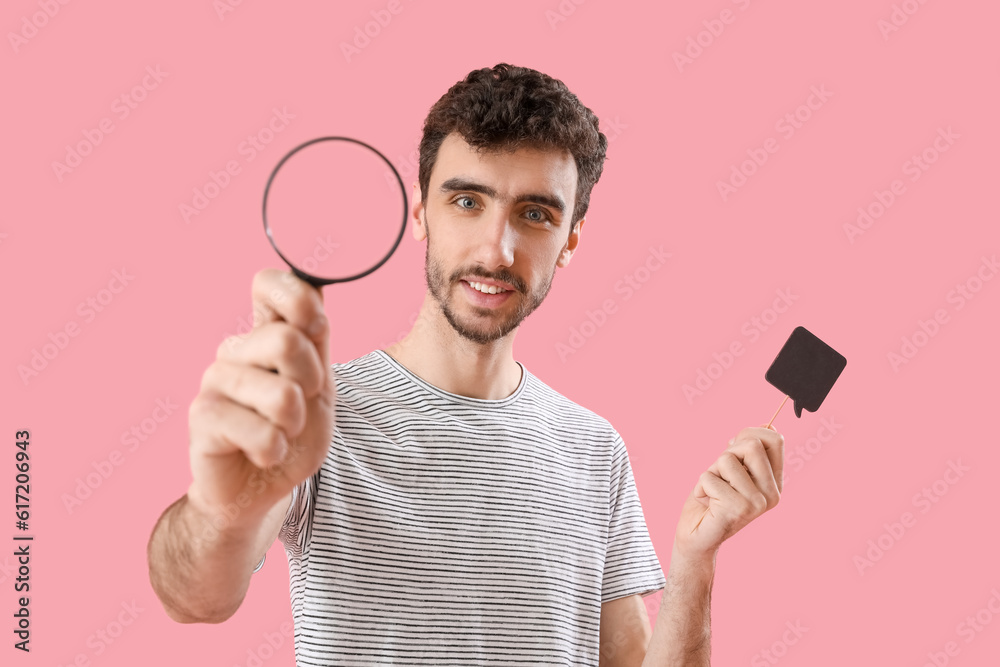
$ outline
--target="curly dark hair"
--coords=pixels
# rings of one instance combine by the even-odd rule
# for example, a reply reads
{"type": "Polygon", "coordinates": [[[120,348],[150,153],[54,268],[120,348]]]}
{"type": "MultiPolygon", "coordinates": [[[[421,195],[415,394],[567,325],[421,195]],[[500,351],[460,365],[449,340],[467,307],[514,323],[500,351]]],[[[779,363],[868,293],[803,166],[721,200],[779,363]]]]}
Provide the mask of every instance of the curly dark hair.
{"type": "Polygon", "coordinates": [[[587,212],[591,191],[602,173],[607,147],[607,138],[599,129],[599,119],[562,82],[536,70],[500,63],[493,67],[475,70],[454,85],[432,106],[424,123],[419,150],[419,183],[423,200],[427,201],[430,175],[442,142],[452,131],[457,131],[469,145],[480,151],[514,151],[521,147],[568,150],[574,158],[578,173],[577,191],[573,209],[571,232],[587,212]]]}

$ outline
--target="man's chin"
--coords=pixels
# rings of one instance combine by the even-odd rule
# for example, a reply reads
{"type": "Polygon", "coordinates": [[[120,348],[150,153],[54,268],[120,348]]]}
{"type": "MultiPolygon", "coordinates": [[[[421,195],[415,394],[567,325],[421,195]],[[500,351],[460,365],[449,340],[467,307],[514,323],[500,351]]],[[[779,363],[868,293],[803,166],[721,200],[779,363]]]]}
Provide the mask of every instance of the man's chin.
{"type": "Polygon", "coordinates": [[[454,330],[465,339],[485,344],[499,339],[516,329],[518,325],[510,326],[510,314],[501,314],[493,309],[486,309],[475,307],[469,307],[470,314],[457,314],[452,310],[446,314],[446,318],[454,330]],[[498,332],[506,332],[500,336],[498,332]]]}

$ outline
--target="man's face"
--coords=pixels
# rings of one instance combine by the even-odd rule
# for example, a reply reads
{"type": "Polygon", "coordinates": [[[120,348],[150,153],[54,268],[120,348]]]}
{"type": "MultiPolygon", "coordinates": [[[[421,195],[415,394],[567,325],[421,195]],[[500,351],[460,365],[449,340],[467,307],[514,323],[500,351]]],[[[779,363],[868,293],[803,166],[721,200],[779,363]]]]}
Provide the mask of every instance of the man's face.
{"type": "Polygon", "coordinates": [[[430,176],[427,201],[416,201],[414,235],[418,240],[427,239],[425,272],[428,288],[454,330],[468,340],[483,344],[502,338],[517,327],[540,304],[550,289],[556,268],[567,265],[575,249],[584,220],[580,221],[573,233],[569,233],[577,183],[577,168],[570,153],[523,148],[513,153],[476,153],[457,132],[443,140],[430,176]]]}

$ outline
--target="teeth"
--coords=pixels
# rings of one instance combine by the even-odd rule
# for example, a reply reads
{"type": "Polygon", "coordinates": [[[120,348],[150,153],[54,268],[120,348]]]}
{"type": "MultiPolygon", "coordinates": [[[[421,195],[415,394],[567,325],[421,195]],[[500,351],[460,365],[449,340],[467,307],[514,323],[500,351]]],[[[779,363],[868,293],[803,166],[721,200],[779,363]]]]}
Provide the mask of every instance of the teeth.
{"type": "Polygon", "coordinates": [[[494,286],[488,286],[481,283],[475,282],[468,283],[475,289],[484,293],[490,294],[494,294],[506,291],[505,289],[494,286]]]}

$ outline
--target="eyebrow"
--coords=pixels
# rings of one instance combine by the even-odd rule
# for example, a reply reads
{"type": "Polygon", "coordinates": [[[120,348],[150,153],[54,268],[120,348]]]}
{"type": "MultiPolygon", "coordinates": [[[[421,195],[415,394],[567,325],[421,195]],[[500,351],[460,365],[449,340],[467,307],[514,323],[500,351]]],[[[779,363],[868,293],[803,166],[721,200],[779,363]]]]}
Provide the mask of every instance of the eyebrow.
{"type": "MultiPolygon", "coordinates": [[[[440,187],[439,191],[443,194],[460,191],[478,192],[494,199],[501,199],[495,189],[487,185],[479,183],[464,177],[454,177],[445,181],[440,187]]],[[[564,215],[566,206],[563,200],[556,195],[548,193],[526,193],[517,196],[513,201],[514,204],[525,202],[535,203],[549,207],[557,211],[560,216],[564,215]]]]}

